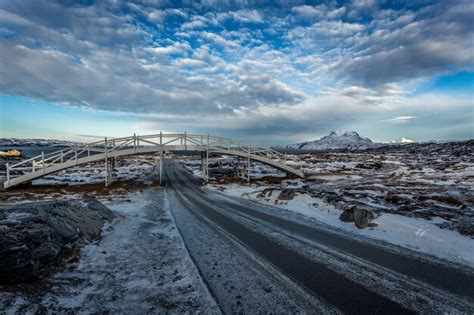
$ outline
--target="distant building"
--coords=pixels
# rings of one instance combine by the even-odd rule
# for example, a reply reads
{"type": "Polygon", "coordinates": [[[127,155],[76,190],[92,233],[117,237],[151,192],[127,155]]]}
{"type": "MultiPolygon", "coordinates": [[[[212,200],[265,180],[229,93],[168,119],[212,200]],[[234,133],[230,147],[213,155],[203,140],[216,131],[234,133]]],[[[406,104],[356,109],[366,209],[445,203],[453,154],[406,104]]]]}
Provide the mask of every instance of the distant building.
{"type": "Polygon", "coordinates": [[[21,151],[13,149],[7,149],[9,150],[1,151],[0,152],[0,156],[5,157],[22,157],[22,155],[21,151]]]}

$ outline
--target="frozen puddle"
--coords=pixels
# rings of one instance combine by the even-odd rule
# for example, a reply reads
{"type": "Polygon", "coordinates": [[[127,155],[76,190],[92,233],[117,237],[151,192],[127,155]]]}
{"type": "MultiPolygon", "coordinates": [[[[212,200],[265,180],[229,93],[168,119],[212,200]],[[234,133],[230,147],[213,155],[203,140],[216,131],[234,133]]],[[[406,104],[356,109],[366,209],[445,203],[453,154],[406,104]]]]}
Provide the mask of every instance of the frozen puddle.
{"type": "Polygon", "coordinates": [[[58,272],[51,280],[50,288],[44,291],[36,290],[35,296],[21,293],[0,293],[0,308],[10,313],[20,311],[39,312],[43,311],[54,312],[63,312],[68,311],[90,313],[150,313],[219,313],[219,310],[202,281],[184,246],[183,242],[170,213],[168,202],[163,189],[154,189],[130,195],[130,202],[111,203],[106,205],[119,217],[114,223],[104,231],[104,238],[97,244],[86,245],[82,250],[79,263],[68,271],[58,272]]]}

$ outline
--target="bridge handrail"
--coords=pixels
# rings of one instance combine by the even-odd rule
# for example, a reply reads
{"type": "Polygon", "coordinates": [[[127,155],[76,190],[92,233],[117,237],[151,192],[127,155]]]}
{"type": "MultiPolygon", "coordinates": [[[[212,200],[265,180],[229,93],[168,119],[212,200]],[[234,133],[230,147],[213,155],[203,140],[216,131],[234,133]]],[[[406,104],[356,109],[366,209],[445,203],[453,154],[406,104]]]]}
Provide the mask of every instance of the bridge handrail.
{"type": "Polygon", "coordinates": [[[176,145],[177,142],[184,147],[188,146],[201,146],[204,150],[235,151],[250,155],[259,156],[270,160],[274,160],[286,165],[287,160],[299,161],[299,157],[292,155],[287,155],[269,148],[249,145],[250,144],[228,138],[206,134],[170,133],[164,133],[160,132],[159,134],[143,135],[137,135],[115,138],[105,138],[101,140],[89,143],[76,144],[48,153],[44,153],[22,161],[12,165],[7,165],[7,178],[10,178],[10,171],[30,170],[33,172],[39,169],[43,169],[58,163],[63,163],[76,159],[87,151],[87,155],[93,153],[109,153],[120,150],[140,147],[144,145],[152,145],[159,146],[176,145]],[[154,139],[159,139],[159,143],[156,141],[150,141],[154,139]]]}

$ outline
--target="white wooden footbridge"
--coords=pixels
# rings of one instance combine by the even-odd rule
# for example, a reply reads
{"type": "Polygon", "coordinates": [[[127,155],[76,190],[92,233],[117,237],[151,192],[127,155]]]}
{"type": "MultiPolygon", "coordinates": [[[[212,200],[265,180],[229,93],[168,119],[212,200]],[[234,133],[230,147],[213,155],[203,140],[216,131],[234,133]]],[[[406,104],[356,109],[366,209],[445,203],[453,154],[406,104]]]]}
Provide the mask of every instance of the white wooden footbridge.
{"type": "Polygon", "coordinates": [[[147,135],[136,135],[119,138],[112,138],[86,144],[79,144],[53,152],[39,155],[12,165],[6,164],[7,179],[4,183],[4,187],[7,188],[34,180],[41,177],[83,164],[99,161],[105,161],[105,185],[111,182],[116,157],[148,153],[160,153],[160,180],[161,182],[163,152],[172,151],[201,151],[201,175],[207,181],[209,177],[208,166],[209,153],[234,156],[245,159],[247,163],[242,174],[246,174],[247,179],[250,180],[250,161],[252,160],[260,162],[297,176],[304,177],[298,157],[283,154],[268,148],[253,147],[227,138],[205,135],[189,134],[185,132],[181,134],[165,134],[160,132],[159,134],[147,135]]]}

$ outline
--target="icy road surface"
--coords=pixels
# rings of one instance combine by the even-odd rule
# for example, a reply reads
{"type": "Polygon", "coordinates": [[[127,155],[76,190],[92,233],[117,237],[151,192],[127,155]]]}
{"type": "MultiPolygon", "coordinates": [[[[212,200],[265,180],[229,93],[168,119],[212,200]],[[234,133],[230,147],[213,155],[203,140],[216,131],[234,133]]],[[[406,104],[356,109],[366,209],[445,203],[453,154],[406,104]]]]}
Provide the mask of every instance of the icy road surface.
{"type": "Polygon", "coordinates": [[[319,225],[280,209],[261,205],[238,198],[229,197],[217,192],[201,188],[197,179],[175,162],[167,162],[165,166],[167,185],[167,193],[171,210],[188,250],[208,287],[222,310],[229,313],[242,312],[254,313],[259,311],[283,313],[305,312],[384,313],[439,312],[474,313],[474,273],[471,269],[390,245],[375,242],[362,236],[334,230],[323,224],[319,225]]]}

